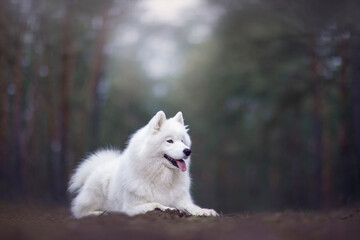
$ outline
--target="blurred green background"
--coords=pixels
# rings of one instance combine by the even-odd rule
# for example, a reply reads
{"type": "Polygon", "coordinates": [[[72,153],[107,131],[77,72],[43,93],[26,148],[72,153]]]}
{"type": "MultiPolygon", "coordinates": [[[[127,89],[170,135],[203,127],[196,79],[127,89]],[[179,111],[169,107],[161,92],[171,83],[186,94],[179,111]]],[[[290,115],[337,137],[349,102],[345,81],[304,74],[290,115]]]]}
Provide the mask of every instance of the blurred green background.
{"type": "Polygon", "coordinates": [[[62,1],[48,0],[2,0],[0,11],[0,199],[18,199],[66,202],[66,187],[70,172],[88,152],[101,147],[114,147],[123,149],[128,136],[146,123],[159,110],[164,110],[169,117],[182,110],[193,140],[192,174],[194,199],[198,204],[225,212],[254,211],[291,208],[301,209],[334,207],[359,201],[360,194],[360,2],[355,0],[296,0],[113,0],[62,1]]]}

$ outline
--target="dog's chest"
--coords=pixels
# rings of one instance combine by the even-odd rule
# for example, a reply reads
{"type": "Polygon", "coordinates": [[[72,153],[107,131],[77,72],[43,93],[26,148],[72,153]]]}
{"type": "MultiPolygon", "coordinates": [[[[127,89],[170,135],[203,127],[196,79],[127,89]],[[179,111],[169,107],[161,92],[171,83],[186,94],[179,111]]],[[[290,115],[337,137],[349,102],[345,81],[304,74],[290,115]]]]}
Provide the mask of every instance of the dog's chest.
{"type": "Polygon", "coordinates": [[[161,203],[165,205],[171,205],[184,194],[184,191],[186,191],[186,183],[181,180],[183,179],[179,178],[175,178],[171,179],[157,179],[158,181],[151,182],[150,184],[147,184],[149,196],[152,198],[148,200],[152,201],[161,203]]]}
{"type": "Polygon", "coordinates": [[[160,187],[162,186],[153,186],[151,190],[152,201],[154,202],[158,202],[164,205],[170,206],[170,205],[174,204],[175,201],[180,198],[182,194],[182,189],[179,187],[175,186],[171,187],[167,186],[160,187]]]}

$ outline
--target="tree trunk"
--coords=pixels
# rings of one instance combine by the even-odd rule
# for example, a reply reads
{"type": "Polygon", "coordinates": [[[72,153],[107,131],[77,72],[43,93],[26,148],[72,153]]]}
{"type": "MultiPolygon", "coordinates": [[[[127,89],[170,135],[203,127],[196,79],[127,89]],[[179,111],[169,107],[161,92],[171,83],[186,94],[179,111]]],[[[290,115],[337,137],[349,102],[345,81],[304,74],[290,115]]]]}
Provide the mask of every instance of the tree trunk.
{"type": "MultiPolygon", "coordinates": [[[[57,172],[55,168],[56,164],[55,163],[59,161],[59,128],[59,118],[60,114],[54,106],[58,106],[58,101],[59,93],[54,90],[54,84],[53,84],[55,76],[54,73],[54,66],[51,71],[49,71],[48,75],[44,77],[44,100],[43,98],[46,123],[46,155],[47,183],[47,187],[49,195],[52,199],[56,199],[57,193],[56,188],[57,190],[57,172]]],[[[43,59],[43,63],[46,64],[51,65],[52,61],[49,51],[50,51],[49,36],[49,31],[47,27],[43,26],[42,36],[42,40],[44,44],[43,59]]]]}
{"type": "Polygon", "coordinates": [[[90,75],[89,94],[88,92],[90,107],[90,138],[89,136],[90,142],[90,147],[91,149],[95,147],[98,137],[99,114],[101,105],[99,97],[98,88],[102,75],[103,77],[104,55],[104,47],[106,43],[106,37],[108,33],[109,21],[109,7],[103,11],[102,18],[103,22],[101,27],[99,31],[92,58],[92,62],[90,71],[90,75]]]}
{"type": "Polygon", "coordinates": [[[39,88],[39,76],[38,72],[40,65],[39,58],[33,56],[34,60],[32,62],[31,82],[28,84],[25,102],[26,110],[25,108],[26,116],[26,120],[25,120],[23,137],[24,141],[25,148],[24,152],[27,157],[27,160],[25,168],[23,172],[24,176],[23,175],[24,180],[25,194],[28,196],[34,195],[36,191],[40,186],[37,186],[36,180],[37,180],[39,176],[34,177],[33,175],[38,173],[38,169],[36,167],[37,161],[39,160],[40,144],[40,138],[41,136],[39,132],[40,122],[39,102],[41,95],[39,88]]]}
{"type": "Polygon", "coordinates": [[[0,197],[7,192],[8,177],[6,176],[8,175],[5,169],[8,169],[7,161],[7,157],[8,149],[10,146],[8,143],[8,129],[9,125],[8,104],[8,92],[7,94],[8,80],[7,71],[8,67],[6,61],[7,55],[8,57],[7,44],[8,44],[7,39],[9,37],[8,20],[5,9],[4,5],[0,10],[0,27],[1,31],[0,36],[0,70],[1,68],[0,75],[0,183],[2,183],[4,187],[3,189],[0,189],[0,197]]]}
{"type": "MultiPolygon", "coordinates": [[[[220,209],[221,211],[226,212],[228,211],[229,204],[228,197],[228,186],[227,182],[229,169],[229,163],[228,156],[225,156],[224,150],[219,153],[221,154],[218,154],[213,156],[217,156],[215,161],[216,163],[216,173],[215,177],[216,183],[215,189],[216,193],[216,205],[217,203],[216,209],[220,209]]],[[[225,136],[225,134],[220,133],[218,136],[218,141],[224,143],[226,142],[227,136],[225,136]]]]}
{"type": "Polygon", "coordinates": [[[349,108],[348,93],[346,79],[346,71],[348,63],[348,59],[346,55],[346,46],[344,40],[340,40],[339,49],[339,54],[342,60],[342,64],[340,69],[339,82],[339,103],[340,117],[338,135],[339,133],[339,150],[342,169],[342,179],[343,203],[347,204],[350,198],[351,194],[351,181],[352,176],[351,163],[351,154],[349,142],[348,143],[349,137],[349,108]]]}
{"type": "Polygon", "coordinates": [[[292,179],[292,187],[293,185],[292,193],[293,205],[298,208],[304,205],[304,198],[302,194],[303,184],[303,178],[301,175],[302,169],[301,158],[299,155],[301,142],[300,141],[300,107],[295,105],[294,110],[294,119],[292,123],[292,127],[288,137],[287,145],[288,144],[287,148],[290,156],[292,156],[291,160],[292,164],[291,163],[292,179]]]}
{"type": "Polygon", "coordinates": [[[60,133],[60,140],[61,150],[60,154],[59,177],[59,185],[58,200],[62,201],[62,202],[66,200],[66,193],[68,178],[68,162],[69,152],[68,139],[70,128],[70,106],[69,102],[73,69],[73,51],[70,31],[71,23],[71,8],[70,3],[71,2],[67,1],[62,32],[61,53],[61,59],[60,82],[60,125],[59,129],[60,133]]]}
{"type": "Polygon", "coordinates": [[[107,40],[106,38],[108,33],[109,23],[109,13],[110,7],[106,7],[102,13],[101,17],[102,19],[102,24],[96,35],[97,37],[94,45],[89,72],[89,81],[86,82],[84,96],[84,110],[78,117],[81,124],[79,131],[76,137],[76,147],[75,158],[78,159],[83,155],[85,150],[94,150],[96,147],[98,136],[100,118],[99,118],[101,107],[101,99],[99,98],[98,87],[102,77],[103,77],[104,63],[105,62],[104,49],[107,40]]]}
{"type": "Polygon", "coordinates": [[[313,145],[314,162],[313,183],[313,202],[315,207],[320,207],[321,201],[322,181],[321,183],[322,167],[323,150],[322,135],[322,128],[321,105],[321,84],[320,79],[317,73],[317,69],[318,63],[316,53],[315,35],[311,29],[308,36],[308,50],[310,57],[311,77],[313,82],[312,99],[312,111],[313,145]]]}
{"type": "Polygon", "coordinates": [[[16,32],[14,48],[15,50],[12,66],[12,82],[15,86],[15,90],[13,106],[13,117],[12,121],[13,125],[12,129],[14,158],[13,173],[13,181],[15,193],[22,195],[24,192],[23,184],[24,186],[23,178],[23,174],[25,161],[24,157],[23,124],[24,111],[23,104],[24,93],[23,74],[23,69],[21,64],[21,60],[23,53],[23,44],[24,24],[18,19],[18,31],[16,32]]]}
{"type": "Polygon", "coordinates": [[[351,49],[352,54],[351,55],[351,60],[350,64],[351,68],[350,94],[350,96],[351,119],[352,123],[353,147],[355,154],[357,169],[357,185],[356,190],[358,191],[357,194],[360,194],[359,190],[360,180],[360,39],[359,35],[353,37],[351,49]]]}

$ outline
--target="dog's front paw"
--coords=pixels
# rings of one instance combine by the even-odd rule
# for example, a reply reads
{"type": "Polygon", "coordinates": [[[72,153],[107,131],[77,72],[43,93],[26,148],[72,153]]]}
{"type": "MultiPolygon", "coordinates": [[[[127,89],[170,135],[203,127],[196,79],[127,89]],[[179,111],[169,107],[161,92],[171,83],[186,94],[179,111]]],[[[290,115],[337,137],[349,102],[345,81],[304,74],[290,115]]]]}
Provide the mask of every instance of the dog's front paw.
{"type": "Polygon", "coordinates": [[[154,209],[156,210],[157,209],[162,211],[171,210],[169,211],[174,211],[178,210],[175,208],[163,206],[158,206],[154,209]]]}
{"type": "Polygon", "coordinates": [[[189,209],[188,212],[193,215],[198,216],[218,216],[218,214],[215,210],[211,209],[201,208],[195,208],[193,209],[189,209]]]}

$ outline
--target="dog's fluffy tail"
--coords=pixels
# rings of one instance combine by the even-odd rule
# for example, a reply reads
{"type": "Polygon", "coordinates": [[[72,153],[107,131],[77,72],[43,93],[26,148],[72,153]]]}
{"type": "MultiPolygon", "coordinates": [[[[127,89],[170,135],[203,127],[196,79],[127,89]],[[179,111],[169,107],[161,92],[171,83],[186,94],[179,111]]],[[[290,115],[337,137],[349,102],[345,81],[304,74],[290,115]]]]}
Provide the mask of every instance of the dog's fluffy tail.
{"type": "Polygon", "coordinates": [[[105,162],[110,160],[114,160],[120,156],[120,151],[114,150],[101,150],[92,154],[83,160],[83,161],[75,170],[69,182],[68,192],[73,193],[77,193],[80,189],[85,183],[90,174],[105,162]]]}

